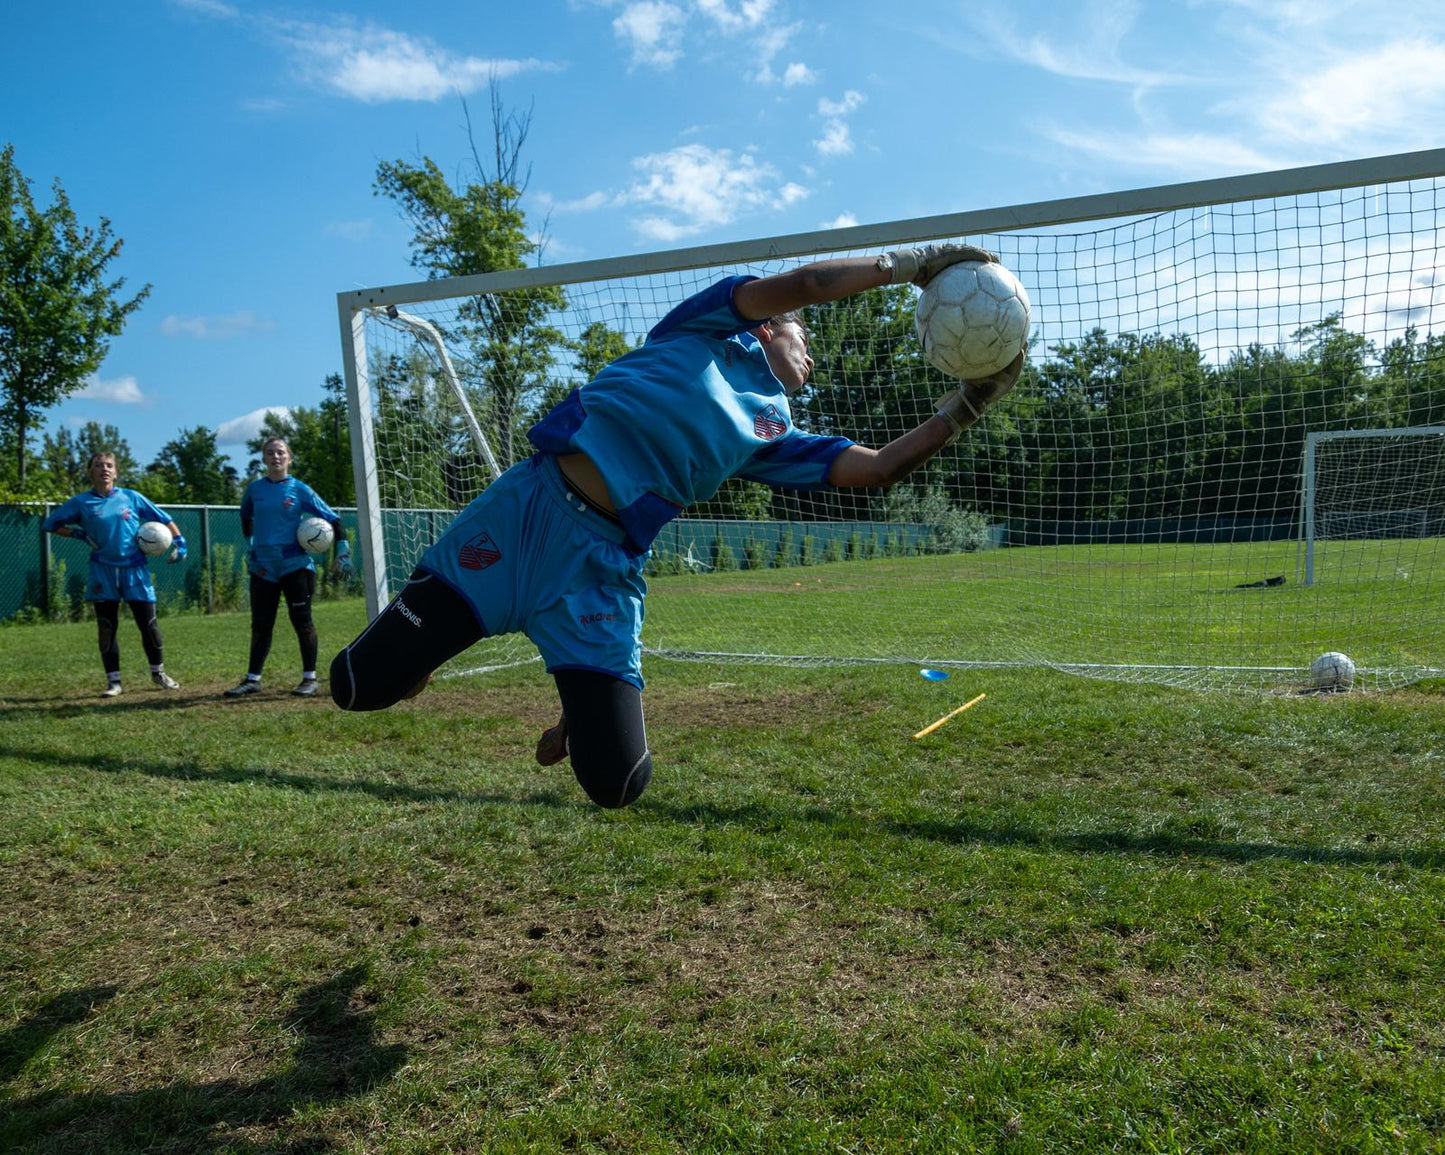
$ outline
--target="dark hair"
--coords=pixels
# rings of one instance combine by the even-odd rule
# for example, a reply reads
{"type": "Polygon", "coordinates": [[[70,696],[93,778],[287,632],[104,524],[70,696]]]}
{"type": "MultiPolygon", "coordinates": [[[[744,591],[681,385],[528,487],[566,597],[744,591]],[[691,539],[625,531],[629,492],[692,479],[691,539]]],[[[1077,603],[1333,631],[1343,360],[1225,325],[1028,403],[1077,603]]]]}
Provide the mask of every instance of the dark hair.
{"type": "Polygon", "coordinates": [[[94,466],[98,458],[109,457],[114,464],[116,461],[116,456],[113,451],[105,450],[98,450],[93,452],[87,462],[86,469],[88,473],[94,466]]]}
{"type": "Polygon", "coordinates": [[[277,435],[268,438],[264,441],[260,451],[264,454],[268,446],[274,442],[279,442],[287,448],[288,454],[291,453],[289,443],[285,437],[277,435]]]}
{"type": "Polygon", "coordinates": [[[773,324],[792,324],[797,326],[805,336],[811,336],[810,332],[801,311],[796,309],[774,315],[769,322],[773,324]]]}

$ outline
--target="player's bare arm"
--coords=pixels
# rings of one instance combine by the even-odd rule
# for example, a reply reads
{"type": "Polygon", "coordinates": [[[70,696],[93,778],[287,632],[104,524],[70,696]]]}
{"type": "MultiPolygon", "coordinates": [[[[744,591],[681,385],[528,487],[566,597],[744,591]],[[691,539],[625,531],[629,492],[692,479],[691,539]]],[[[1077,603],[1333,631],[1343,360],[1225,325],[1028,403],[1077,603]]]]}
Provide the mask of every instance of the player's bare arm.
{"type": "Polygon", "coordinates": [[[952,244],[932,244],[880,254],[830,259],[806,264],[789,271],[738,285],[733,296],[734,305],[743,319],[759,321],[806,306],[825,303],[888,284],[907,282],[923,285],[945,267],[966,260],[993,262],[998,259],[995,254],[975,246],[952,244]]]}

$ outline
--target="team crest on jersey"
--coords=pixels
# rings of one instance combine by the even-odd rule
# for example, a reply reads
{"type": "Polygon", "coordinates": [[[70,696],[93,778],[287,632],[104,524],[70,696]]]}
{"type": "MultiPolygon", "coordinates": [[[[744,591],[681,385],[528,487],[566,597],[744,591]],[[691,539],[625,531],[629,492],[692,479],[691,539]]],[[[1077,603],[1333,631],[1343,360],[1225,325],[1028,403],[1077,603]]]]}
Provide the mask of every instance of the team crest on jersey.
{"type": "Polygon", "coordinates": [[[502,554],[488,534],[484,532],[464,543],[458,554],[458,564],[463,568],[476,571],[484,570],[501,559],[502,554]]]}
{"type": "Polygon", "coordinates": [[[776,406],[771,404],[754,417],[754,431],[757,436],[768,441],[774,440],[786,432],[787,425],[785,420],[776,406]]]}
{"type": "Polygon", "coordinates": [[[132,512],[128,507],[127,509],[122,510],[120,516],[123,521],[127,521],[131,520],[133,516],[132,512]]]}
{"type": "Polygon", "coordinates": [[[281,504],[283,509],[289,511],[295,503],[294,497],[288,495],[283,500],[281,504]]]}

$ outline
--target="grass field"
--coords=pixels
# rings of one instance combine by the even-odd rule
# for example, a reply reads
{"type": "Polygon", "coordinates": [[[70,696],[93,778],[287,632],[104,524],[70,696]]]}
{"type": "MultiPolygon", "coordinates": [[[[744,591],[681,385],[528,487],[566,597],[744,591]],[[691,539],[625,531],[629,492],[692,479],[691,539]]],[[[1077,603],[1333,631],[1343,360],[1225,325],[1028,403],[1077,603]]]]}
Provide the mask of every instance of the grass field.
{"type": "MultiPolygon", "coordinates": [[[[906,666],[803,670],[649,661],[648,718],[657,767],[651,790],[626,812],[592,809],[564,767],[536,768],[530,747],[557,710],[539,665],[443,682],[392,712],[357,717],[283,693],[295,680],[294,642],[280,624],[265,698],[221,701],[245,659],[248,620],[240,616],[164,618],[168,665],[184,689],[168,696],[131,677],[125,696],[105,702],[92,625],[0,629],[0,1149],[9,1152],[967,1152],[1445,1152],[1445,681],[1371,696],[1280,697],[1198,693],[1020,669],[964,670],[933,684],[906,666]],[[978,691],[989,697],[925,740],[908,736],[978,691]]],[[[359,602],[318,606],[324,660],[363,623],[359,602]]],[[[141,668],[135,631],[123,628],[125,669],[141,668]]],[[[819,600],[818,630],[831,628],[836,606],[819,600]]]]}

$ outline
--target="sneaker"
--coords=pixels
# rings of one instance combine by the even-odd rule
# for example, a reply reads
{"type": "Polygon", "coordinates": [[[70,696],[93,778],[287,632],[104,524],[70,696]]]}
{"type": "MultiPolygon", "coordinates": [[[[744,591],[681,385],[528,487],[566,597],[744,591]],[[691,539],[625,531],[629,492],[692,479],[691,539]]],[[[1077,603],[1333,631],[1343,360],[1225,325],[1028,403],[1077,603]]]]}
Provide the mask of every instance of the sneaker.
{"type": "Polygon", "coordinates": [[[168,690],[178,690],[180,687],[179,683],[163,671],[152,673],[152,681],[155,686],[168,690]]]}
{"type": "Polygon", "coordinates": [[[311,696],[318,693],[318,680],[315,678],[305,678],[293,689],[292,694],[298,696],[311,696]]]}
{"type": "Polygon", "coordinates": [[[257,680],[246,678],[237,685],[224,691],[224,695],[230,697],[240,697],[260,693],[262,684],[257,680]]]}
{"type": "Polygon", "coordinates": [[[100,696],[107,698],[112,698],[118,696],[123,692],[121,682],[112,682],[107,685],[106,689],[102,691],[100,696]]]}
{"type": "Polygon", "coordinates": [[[538,741],[535,752],[535,759],[539,765],[548,766],[556,764],[569,756],[567,726],[564,714],[555,726],[545,730],[538,741]]]}

